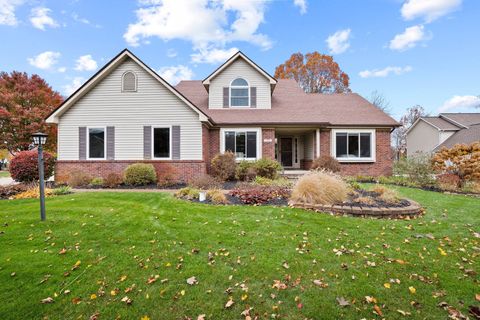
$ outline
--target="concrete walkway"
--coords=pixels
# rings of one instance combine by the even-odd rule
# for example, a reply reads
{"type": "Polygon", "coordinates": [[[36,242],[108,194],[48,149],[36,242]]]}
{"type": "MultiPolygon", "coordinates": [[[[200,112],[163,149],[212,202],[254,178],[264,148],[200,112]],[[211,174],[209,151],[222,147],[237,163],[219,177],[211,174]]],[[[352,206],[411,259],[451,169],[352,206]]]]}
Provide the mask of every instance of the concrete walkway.
{"type": "Polygon", "coordinates": [[[159,192],[174,193],[179,190],[177,189],[125,189],[123,188],[119,189],[111,188],[113,189],[105,188],[93,189],[72,188],[72,191],[76,193],[91,192],[152,192],[157,193],[159,192]]]}

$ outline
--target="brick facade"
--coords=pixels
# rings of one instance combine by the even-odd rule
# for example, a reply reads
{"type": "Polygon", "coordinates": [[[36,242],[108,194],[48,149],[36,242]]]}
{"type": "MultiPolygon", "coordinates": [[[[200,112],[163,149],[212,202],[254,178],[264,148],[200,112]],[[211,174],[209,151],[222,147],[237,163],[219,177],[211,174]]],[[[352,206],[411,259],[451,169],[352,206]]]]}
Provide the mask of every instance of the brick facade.
{"type": "Polygon", "coordinates": [[[206,173],[206,165],[204,161],[198,160],[185,160],[181,161],[177,160],[172,161],[156,160],[134,160],[122,161],[118,160],[110,161],[67,161],[57,161],[55,171],[55,181],[58,183],[62,183],[66,182],[71,174],[79,171],[86,173],[92,177],[101,177],[106,178],[107,175],[113,172],[122,175],[127,166],[134,163],[148,163],[153,165],[158,173],[160,172],[168,166],[173,167],[176,171],[177,177],[179,182],[187,182],[206,173]]]}
{"type": "MultiPolygon", "coordinates": [[[[372,163],[341,163],[341,173],[344,175],[354,176],[358,175],[371,176],[391,175],[393,168],[393,158],[391,148],[390,133],[390,129],[376,129],[376,162],[372,163]]],[[[324,129],[326,130],[321,130],[320,137],[320,147],[321,155],[327,154],[330,155],[331,130],[324,129]]]]}
{"type": "Polygon", "coordinates": [[[262,157],[265,158],[275,159],[275,129],[271,128],[262,128],[262,157]]]}

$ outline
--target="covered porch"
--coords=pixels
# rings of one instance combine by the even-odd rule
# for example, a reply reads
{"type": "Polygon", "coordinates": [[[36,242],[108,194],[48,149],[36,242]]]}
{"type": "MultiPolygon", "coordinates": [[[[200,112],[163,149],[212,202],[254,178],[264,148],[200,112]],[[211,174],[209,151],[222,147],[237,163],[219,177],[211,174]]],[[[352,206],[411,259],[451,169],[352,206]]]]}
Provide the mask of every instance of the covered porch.
{"type": "Polygon", "coordinates": [[[284,169],[289,171],[300,170],[307,170],[311,167],[313,159],[319,156],[320,148],[320,128],[275,128],[275,159],[280,162],[284,169]]]}

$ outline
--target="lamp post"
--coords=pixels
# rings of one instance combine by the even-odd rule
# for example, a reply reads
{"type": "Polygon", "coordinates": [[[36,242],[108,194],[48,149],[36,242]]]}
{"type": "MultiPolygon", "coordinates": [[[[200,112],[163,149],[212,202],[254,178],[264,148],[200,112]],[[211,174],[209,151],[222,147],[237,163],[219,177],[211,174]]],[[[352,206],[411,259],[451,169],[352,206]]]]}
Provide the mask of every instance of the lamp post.
{"type": "Polygon", "coordinates": [[[33,141],[36,146],[38,146],[38,157],[39,179],[40,202],[41,221],[46,221],[45,203],[44,184],[44,177],[43,146],[46,142],[47,138],[47,134],[41,133],[39,132],[32,135],[33,141]]]}

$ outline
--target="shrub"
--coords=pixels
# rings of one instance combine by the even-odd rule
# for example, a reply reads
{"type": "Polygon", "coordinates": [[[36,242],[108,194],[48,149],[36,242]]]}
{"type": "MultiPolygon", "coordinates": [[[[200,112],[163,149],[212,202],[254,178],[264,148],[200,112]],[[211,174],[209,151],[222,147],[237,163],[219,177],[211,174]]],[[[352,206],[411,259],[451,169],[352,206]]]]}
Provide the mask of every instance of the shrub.
{"type": "Polygon", "coordinates": [[[347,199],[348,191],[348,185],[339,177],[332,173],[323,171],[309,173],[303,176],[298,180],[293,189],[291,199],[295,202],[311,204],[330,204],[341,203],[347,199]]]}
{"type": "MultiPolygon", "coordinates": [[[[12,159],[9,166],[9,169],[11,176],[15,181],[24,182],[38,181],[39,177],[38,172],[38,150],[31,150],[29,151],[22,151],[17,153],[12,159]]],[[[51,154],[47,152],[43,152],[44,162],[44,175],[45,179],[49,178],[53,175],[55,163],[55,158],[51,154]]]]}
{"type": "Polygon", "coordinates": [[[312,165],[312,169],[316,170],[317,169],[321,169],[332,172],[340,172],[341,168],[340,164],[336,159],[329,155],[323,155],[318,158],[314,159],[312,165]]]}
{"type": "Polygon", "coordinates": [[[370,190],[378,194],[379,198],[383,201],[387,203],[396,203],[400,200],[399,199],[398,193],[394,190],[385,187],[380,185],[377,185],[370,190]]]}
{"type": "Polygon", "coordinates": [[[67,181],[67,183],[69,186],[74,188],[79,187],[86,186],[90,183],[92,179],[91,176],[86,173],[82,171],[74,171],[72,172],[71,172],[67,181]]]}
{"type": "Polygon", "coordinates": [[[411,181],[422,187],[430,186],[434,184],[433,172],[433,168],[431,164],[431,159],[430,155],[422,153],[418,153],[414,155],[406,158],[404,158],[399,160],[394,163],[394,173],[401,176],[408,177],[410,181],[411,181]]]}
{"type": "Polygon", "coordinates": [[[9,199],[18,194],[27,190],[28,188],[26,185],[22,184],[18,184],[14,185],[0,186],[0,199],[9,199]]]}
{"type": "Polygon", "coordinates": [[[152,164],[137,163],[128,166],[124,172],[124,180],[125,184],[135,186],[140,186],[155,183],[157,179],[155,169],[152,164]]]}
{"type": "Polygon", "coordinates": [[[458,191],[462,186],[462,181],[460,177],[456,174],[452,173],[445,173],[437,176],[437,182],[440,189],[448,191],[458,191]]]}
{"type": "Polygon", "coordinates": [[[443,148],[433,156],[432,160],[433,167],[437,172],[446,173],[452,173],[458,175],[462,181],[480,181],[480,142],[476,142],[469,145],[463,144],[458,144],[449,149],[443,148]]]}
{"type": "Polygon", "coordinates": [[[360,197],[353,199],[353,202],[360,204],[369,205],[374,205],[375,203],[374,199],[368,196],[364,196],[360,197]]]}
{"type": "Polygon", "coordinates": [[[237,180],[246,181],[252,181],[257,175],[256,163],[253,161],[241,160],[243,161],[239,162],[236,168],[236,178],[237,180]]]}
{"type": "Polygon", "coordinates": [[[174,195],[175,197],[183,199],[191,200],[198,199],[199,197],[199,190],[191,187],[186,187],[177,191],[174,195]]]}
{"type": "Polygon", "coordinates": [[[292,182],[286,178],[282,177],[276,179],[272,179],[266,178],[259,176],[257,176],[253,182],[253,183],[257,185],[268,186],[279,186],[288,188],[292,187],[292,182]]]}
{"type": "Polygon", "coordinates": [[[104,183],[104,179],[101,177],[97,177],[93,178],[90,182],[90,185],[93,186],[102,186],[104,183]]]}
{"type": "Polygon", "coordinates": [[[367,176],[357,175],[355,178],[356,181],[362,183],[372,183],[376,182],[376,178],[371,176],[367,176]]]}
{"type": "Polygon", "coordinates": [[[157,171],[157,185],[160,187],[165,187],[173,185],[178,182],[177,181],[177,174],[178,172],[176,168],[169,164],[165,164],[162,168],[162,169],[157,171]]]}
{"type": "Polygon", "coordinates": [[[212,190],[208,190],[206,196],[212,203],[217,204],[227,204],[229,203],[226,196],[221,190],[215,189],[210,189],[212,190]]]}
{"type": "Polygon", "coordinates": [[[474,181],[467,181],[462,188],[463,193],[464,192],[471,193],[476,193],[480,194],[480,182],[474,181]]]}
{"type": "Polygon", "coordinates": [[[204,190],[213,189],[217,189],[221,188],[221,184],[219,180],[218,179],[207,174],[204,174],[190,181],[189,186],[190,186],[197,189],[204,190]]]}
{"type": "Polygon", "coordinates": [[[282,167],[279,162],[276,161],[272,159],[267,158],[264,158],[260,159],[255,162],[255,166],[257,175],[263,177],[271,179],[275,179],[278,175],[278,171],[282,169],[282,167]]]}
{"type": "Polygon", "coordinates": [[[57,196],[71,194],[72,192],[71,188],[68,186],[61,186],[52,190],[52,195],[57,196]]]}
{"type": "Polygon", "coordinates": [[[251,205],[264,204],[276,199],[288,198],[290,193],[288,189],[283,187],[269,186],[251,186],[247,188],[237,188],[229,192],[231,195],[239,199],[242,203],[251,205]]]}
{"type": "Polygon", "coordinates": [[[103,186],[107,188],[113,188],[117,187],[122,184],[123,180],[122,176],[119,174],[112,172],[111,171],[103,180],[103,186]]]}
{"type": "MultiPolygon", "coordinates": [[[[35,184],[36,185],[31,185],[27,190],[17,194],[12,198],[16,199],[25,199],[38,198],[40,197],[40,193],[39,186],[35,184]]],[[[53,195],[52,189],[47,188],[46,187],[44,191],[45,197],[49,197],[53,195]]]]}
{"type": "Polygon", "coordinates": [[[223,181],[233,180],[235,178],[236,168],[236,162],[235,155],[231,152],[226,152],[222,154],[218,154],[211,160],[211,164],[212,174],[217,177],[223,181]]]}

